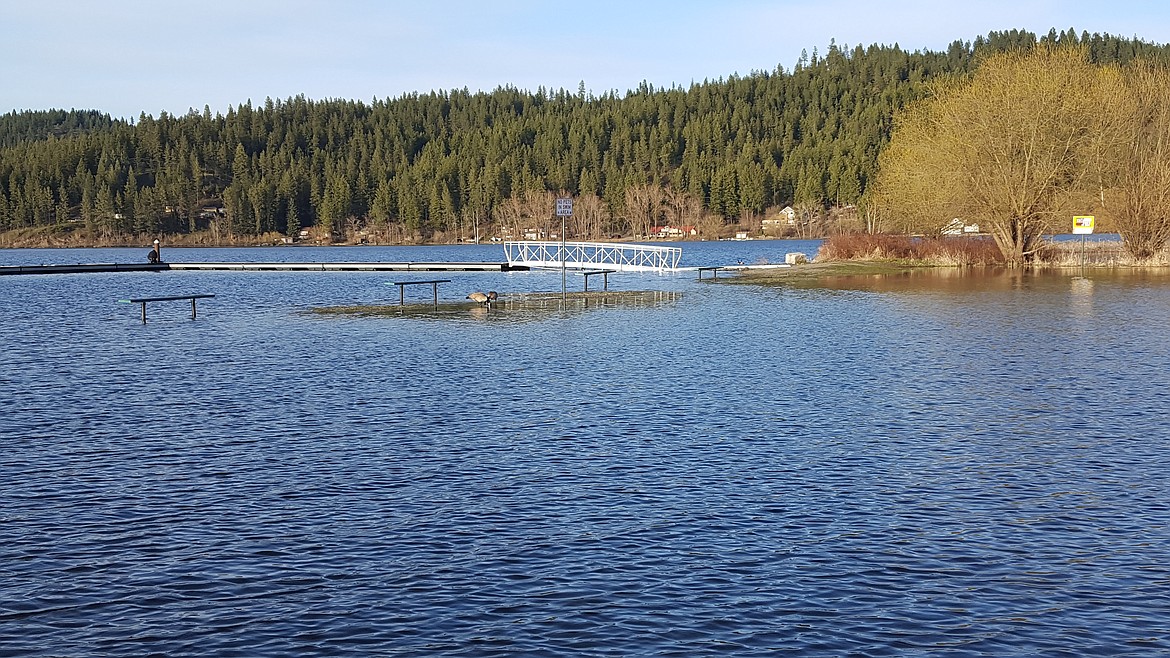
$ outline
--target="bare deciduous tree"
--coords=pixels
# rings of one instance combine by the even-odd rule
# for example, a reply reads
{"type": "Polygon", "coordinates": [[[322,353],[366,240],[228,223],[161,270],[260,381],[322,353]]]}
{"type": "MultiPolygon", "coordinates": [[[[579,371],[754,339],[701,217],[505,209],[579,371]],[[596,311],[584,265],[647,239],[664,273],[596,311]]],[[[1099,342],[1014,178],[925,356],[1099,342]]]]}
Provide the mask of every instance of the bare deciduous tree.
{"type": "Polygon", "coordinates": [[[660,218],[663,210],[664,193],[663,188],[656,185],[646,184],[641,184],[628,187],[625,192],[623,209],[627,216],[636,235],[647,236],[660,218]]]}
{"type": "Polygon", "coordinates": [[[1148,61],[1137,61],[1126,72],[1128,98],[1116,98],[1111,107],[1114,112],[1127,112],[1129,121],[1126,132],[1130,139],[1120,140],[1111,152],[1104,181],[1102,196],[1109,217],[1120,234],[1127,250],[1138,260],[1149,259],[1167,246],[1170,236],[1170,70],[1148,61]]]}
{"type": "Polygon", "coordinates": [[[588,193],[574,199],[573,216],[573,237],[577,239],[592,240],[602,239],[604,230],[609,221],[609,213],[603,201],[596,194],[588,193]]]}
{"type": "Polygon", "coordinates": [[[992,54],[969,79],[937,86],[930,98],[909,110],[901,119],[888,148],[882,153],[876,199],[899,217],[905,230],[934,233],[955,217],[979,224],[990,232],[1008,263],[1018,266],[1030,260],[1044,234],[1075,213],[1086,211],[1077,202],[1098,185],[1102,154],[1123,135],[1123,122],[1107,108],[1124,89],[1120,69],[1090,64],[1083,48],[1039,47],[1032,51],[992,54]]]}
{"type": "Polygon", "coordinates": [[[795,225],[797,237],[803,239],[809,239],[821,233],[819,226],[823,221],[823,209],[819,203],[811,201],[804,201],[797,204],[794,209],[796,213],[795,218],[795,225]]]}
{"type": "Polygon", "coordinates": [[[544,231],[547,237],[555,208],[555,195],[547,191],[525,190],[520,197],[510,197],[497,206],[494,212],[494,217],[501,225],[505,232],[519,238],[526,229],[538,229],[544,231]]]}

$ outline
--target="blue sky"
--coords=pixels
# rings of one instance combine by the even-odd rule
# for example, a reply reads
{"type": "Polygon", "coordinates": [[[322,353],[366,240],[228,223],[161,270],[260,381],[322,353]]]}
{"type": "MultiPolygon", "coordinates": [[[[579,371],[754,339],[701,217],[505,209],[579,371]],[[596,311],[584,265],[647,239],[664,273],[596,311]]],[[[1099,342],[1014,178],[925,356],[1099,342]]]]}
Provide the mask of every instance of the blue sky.
{"type": "Polygon", "coordinates": [[[942,49],[954,39],[971,40],[990,31],[1019,28],[1045,34],[1051,27],[1132,36],[1159,43],[1170,42],[1170,4],[1160,0],[1100,2],[1029,0],[974,2],[842,0],[625,0],[582,0],[578,2],[519,0],[207,0],[200,2],[128,0],[105,4],[90,0],[0,0],[0,111],[58,108],[98,109],[123,118],[166,111],[177,114],[209,105],[213,112],[225,112],[229,105],[304,94],[311,99],[340,98],[367,100],[453,87],[489,91],[501,85],[577,90],[580,80],[594,93],[635,88],[643,79],[659,87],[793,66],[803,50],[824,52],[832,39],[839,45],[894,44],[910,49],[942,49]]]}

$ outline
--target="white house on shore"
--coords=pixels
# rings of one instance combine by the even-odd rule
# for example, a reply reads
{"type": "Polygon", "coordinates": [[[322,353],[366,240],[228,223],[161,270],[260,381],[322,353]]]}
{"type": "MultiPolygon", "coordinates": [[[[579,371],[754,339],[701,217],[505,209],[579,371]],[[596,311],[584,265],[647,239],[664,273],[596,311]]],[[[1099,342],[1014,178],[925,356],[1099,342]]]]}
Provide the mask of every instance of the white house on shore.
{"type": "Polygon", "coordinates": [[[690,237],[698,235],[696,227],[689,225],[681,226],[664,225],[660,226],[654,226],[651,230],[650,238],[673,238],[690,237]]]}
{"type": "Polygon", "coordinates": [[[977,224],[966,224],[961,218],[955,218],[944,226],[941,232],[944,235],[965,235],[980,234],[980,229],[977,224]]]}
{"type": "Polygon", "coordinates": [[[762,232],[766,234],[779,234],[796,225],[796,211],[790,206],[786,206],[775,215],[762,220],[761,225],[762,232]]]}

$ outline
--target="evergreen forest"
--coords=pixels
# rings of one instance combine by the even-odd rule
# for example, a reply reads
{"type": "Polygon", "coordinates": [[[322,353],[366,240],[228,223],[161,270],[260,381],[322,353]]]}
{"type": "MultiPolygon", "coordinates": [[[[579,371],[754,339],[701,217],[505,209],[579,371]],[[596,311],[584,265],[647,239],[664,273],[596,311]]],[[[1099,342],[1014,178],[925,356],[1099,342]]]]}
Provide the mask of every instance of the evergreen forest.
{"type": "Polygon", "coordinates": [[[120,244],[155,236],[229,244],[267,243],[308,233],[320,241],[418,242],[503,237],[552,222],[554,196],[571,195],[576,201],[569,238],[594,239],[640,236],[663,224],[697,226],[699,235],[715,237],[732,225],[757,230],[762,219],[792,205],[804,219],[795,227],[829,227],[826,218],[844,218],[864,200],[899,111],[928,93],[932,79],[969,75],[987,53],[1029,49],[1040,43],[1084,45],[1094,63],[1126,63],[1138,57],[1170,62],[1170,47],[1139,40],[1070,30],[1040,36],[1016,29],[953,42],[945,52],[906,51],[895,45],[837,46],[803,55],[795,66],[665,88],[646,83],[628,92],[587,93],[583,82],[576,91],[500,87],[491,92],[438,91],[370,101],[293,98],[240,103],[221,114],[204,110],[120,120],[94,110],[21,111],[0,116],[0,231],[64,243],[120,244]]]}

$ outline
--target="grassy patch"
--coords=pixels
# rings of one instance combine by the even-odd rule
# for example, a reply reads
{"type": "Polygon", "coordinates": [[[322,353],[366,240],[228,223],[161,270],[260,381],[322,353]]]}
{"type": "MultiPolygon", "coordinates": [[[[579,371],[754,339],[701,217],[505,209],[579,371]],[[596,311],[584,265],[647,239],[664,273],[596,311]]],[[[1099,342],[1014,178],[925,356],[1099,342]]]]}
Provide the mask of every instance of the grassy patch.
{"type": "Polygon", "coordinates": [[[712,280],[720,283],[765,284],[814,283],[820,280],[833,278],[899,274],[903,274],[930,266],[900,261],[818,261],[818,262],[777,269],[744,270],[739,276],[722,278],[712,280]]]}
{"type": "Polygon", "coordinates": [[[490,306],[468,301],[431,303],[360,305],[344,305],[312,308],[308,311],[313,315],[331,317],[401,317],[428,320],[500,320],[523,321],[543,319],[559,313],[623,307],[648,308],[674,303],[682,298],[682,293],[669,291],[601,291],[597,292],[570,292],[562,300],[560,292],[540,292],[503,295],[490,306]]]}
{"type": "Polygon", "coordinates": [[[969,237],[961,236],[929,237],[898,235],[853,233],[832,236],[824,241],[817,255],[817,260],[856,261],[899,261],[924,265],[943,266],[1000,265],[1005,261],[994,241],[986,237],[969,237]]]}
{"type": "Polygon", "coordinates": [[[38,248],[76,246],[85,242],[84,233],[79,226],[70,224],[58,224],[42,226],[14,229],[0,233],[0,247],[34,247],[38,248]]]}

